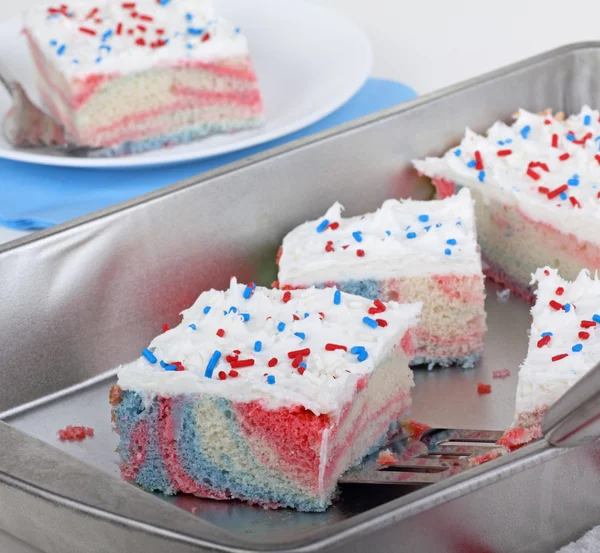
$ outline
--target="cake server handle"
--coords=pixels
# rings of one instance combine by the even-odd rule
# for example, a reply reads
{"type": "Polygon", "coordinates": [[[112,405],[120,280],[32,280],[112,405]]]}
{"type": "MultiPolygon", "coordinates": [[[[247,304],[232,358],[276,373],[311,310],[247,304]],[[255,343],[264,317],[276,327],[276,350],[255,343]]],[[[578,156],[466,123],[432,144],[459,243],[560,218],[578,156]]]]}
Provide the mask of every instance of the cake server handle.
{"type": "Polygon", "coordinates": [[[578,381],[548,409],[542,420],[542,433],[548,443],[557,447],[573,447],[583,445],[593,441],[600,437],[600,363],[599,363],[578,381]]]}

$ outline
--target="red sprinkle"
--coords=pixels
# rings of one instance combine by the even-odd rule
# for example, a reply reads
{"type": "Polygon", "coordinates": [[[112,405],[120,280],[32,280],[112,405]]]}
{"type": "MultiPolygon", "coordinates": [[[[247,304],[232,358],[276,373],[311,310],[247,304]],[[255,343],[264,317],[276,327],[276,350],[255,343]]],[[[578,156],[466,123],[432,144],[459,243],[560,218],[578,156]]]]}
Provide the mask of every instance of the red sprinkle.
{"type": "Polygon", "coordinates": [[[138,45],[141,46],[145,46],[145,44],[146,44],[144,39],[140,37],[134,42],[138,45]]]}
{"type": "Polygon", "coordinates": [[[294,368],[298,368],[303,361],[303,357],[299,355],[295,357],[292,362],[292,367],[294,368]]]}
{"type": "Polygon", "coordinates": [[[79,441],[83,440],[87,437],[94,437],[94,429],[90,427],[68,425],[65,429],[58,430],[58,436],[61,441],[79,441]]]}
{"type": "Polygon", "coordinates": [[[555,362],[567,357],[568,357],[568,354],[565,353],[563,354],[556,355],[552,357],[552,361],[555,362]]]}
{"type": "Polygon", "coordinates": [[[94,17],[99,10],[97,7],[94,7],[88,14],[86,17],[86,19],[90,19],[94,17]]]}
{"type": "Polygon", "coordinates": [[[356,252],[356,255],[359,257],[364,257],[365,253],[364,250],[360,249],[359,248],[356,252]]]}
{"type": "Polygon", "coordinates": [[[550,172],[548,165],[545,163],[537,161],[531,161],[528,166],[531,168],[540,168],[547,172],[550,172]]]}
{"type": "Polygon", "coordinates": [[[324,348],[328,351],[333,351],[341,349],[345,351],[347,351],[347,347],[343,345],[335,344],[331,343],[327,343],[324,348]]]}
{"type": "Polygon", "coordinates": [[[596,160],[600,165],[600,154],[597,154],[594,156],[596,160]]]}
{"type": "Polygon", "coordinates": [[[561,295],[564,293],[564,288],[562,287],[558,287],[555,291],[556,294],[560,296],[561,295]]]}
{"type": "Polygon", "coordinates": [[[585,142],[592,137],[592,133],[591,132],[587,132],[582,138],[578,140],[574,140],[573,143],[576,144],[581,145],[585,145],[585,142]]]}
{"type": "Polygon", "coordinates": [[[577,199],[574,197],[572,196],[568,198],[573,206],[574,207],[581,208],[581,206],[577,199]]]}
{"type": "Polygon", "coordinates": [[[547,277],[548,276],[550,275],[550,272],[546,269],[545,268],[544,273],[547,277]]]}
{"type": "Polygon", "coordinates": [[[136,18],[138,16],[138,12],[136,11],[132,11],[131,14],[130,14],[132,18],[136,18]]]}
{"type": "Polygon", "coordinates": [[[585,321],[581,321],[580,326],[583,328],[592,328],[596,326],[596,322],[592,321],[588,321],[584,320],[585,321]]]}
{"type": "Polygon", "coordinates": [[[122,3],[122,7],[125,9],[130,9],[135,8],[136,4],[135,2],[128,2],[126,3],[122,3]]]}
{"type": "Polygon", "coordinates": [[[233,378],[235,378],[239,376],[239,374],[235,369],[234,371],[233,369],[229,371],[229,376],[233,378]]]}
{"type": "Polygon", "coordinates": [[[506,150],[501,150],[497,151],[497,156],[502,157],[507,156],[512,154],[512,150],[508,149],[504,149],[506,150]]]}
{"type": "Polygon", "coordinates": [[[545,125],[547,125],[551,124],[551,120],[547,119],[545,119],[544,122],[545,125]]]}
{"type": "Polygon", "coordinates": [[[146,32],[147,28],[143,25],[137,25],[136,28],[142,32],[146,32]]]}
{"type": "Polygon", "coordinates": [[[540,179],[540,175],[534,171],[530,168],[528,168],[526,174],[533,179],[537,181],[538,180],[540,179]]]}
{"type": "Polygon", "coordinates": [[[289,291],[285,291],[282,297],[282,302],[285,303],[289,302],[291,298],[291,292],[289,291]]]}
{"type": "Polygon", "coordinates": [[[293,317],[293,320],[296,321],[300,320],[300,318],[296,315],[294,313],[293,317]]]}
{"type": "Polygon", "coordinates": [[[588,332],[584,331],[580,331],[578,334],[579,338],[583,340],[589,339],[590,335],[588,332]]]}
{"type": "Polygon", "coordinates": [[[552,139],[552,147],[557,148],[558,148],[558,138],[559,138],[557,134],[553,134],[552,139]]]}
{"type": "Polygon", "coordinates": [[[377,325],[381,327],[385,327],[389,324],[388,323],[386,320],[382,319],[376,319],[377,325]]]}
{"type": "Polygon", "coordinates": [[[220,371],[218,374],[220,380],[225,380],[227,378],[227,374],[223,371],[220,371]]]}
{"type": "Polygon", "coordinates": [[[163,333],[168,331],[170,329],[168,323],[167,325],[166,323],[162,325],[162,329],[163,333]]]}
{"type": "Polygon", "coordinates": [[[480,394],[488,394],[492,392],[491,384],[487,384],[479,383],[477,385],[477,392],[480,394]]]}
{"type": "Polygon", "coordinates": [[[228,363],[230,363],[238,360],[238,356],[236,355],[229,355],[225,358],[228,363]]]}
{"type": "Polygon", "coordinates": [[[549,199],[553,199],[558,196],[563,192],[564,192],[568,189],[568,185],[564,184],[559,187],[548,193],[548,197],[549,199]]]}
{"type": "Polygon", "coordinates": [[[224,329],[221,329],[221,328],[217,330],[216,335],[220,337],[222,337],[226,334],[225,333],[224,329]]]}
{"type": "Polygon", "coordinates": [[[305,348],[300,350],[296,350],[288,352],[288,358],[292,359],[297,357],[300,356],[302,357],[310,355],[311,351],[310,348],[305,348]]]}
{"type": "Polygon", "coordinates": [[[563,309],[563,305],[558,302],[554,300],[551,300],[549,303],[550,307],[551,307],[556,310],[560,310],[563,309]]]}
{"type": "Polygon", "coordinates": [[[540,348],[541,348],[546,345],[551,341],[551,336],[549,335],[545,335],[547,336],[543,336],[537,343],[537,347],[540,348]]]}
{"type": "Polygon", "coordinates": [[[337,230],[335,229],[339,228],[339,222],[334,222],[330,224],[329,227],[332,230],[337,230]]]}
{"type": "Polygon", "coordinates": [[[560,155],[558,159],[561,161],[565,161],[570,158],[570,154],[569,153],[565,153],[561,155],[560,155]]]}
{"type": "Polygon", "coordinates": [[[129,28],[127,32],[128,32],[128,35],[133,35],[134,33],[134,29],[130,28],[129,28]]]}
{"type": "Polygon", "coordinates": [[[155,30],[156,34],[161,35],[163,35],[165,31],[165,30],[161,28],[158,28],[155,30]]]}
{"type": "Polygon", "coordinates": [[[118,22],[116,29],[116,33],[117,35],[121,35],[122,33],[123,24],[120,22],[119,24],[118,22]]]}
{"type": "Polygon", "coordinates": [[[475,150],[474,155],[476,163],[475,168],[475,169],[480,171],[484,169],[484,167],[480,152],[475,150]]]}
{"type": "Polygon", "coordinates": [[[278,361],[277,358],[271,358],[268,363],[268,367],[272,368],[273,367],[276,365],[277,365],[278,361]]]}
{"type": "Polygon", "coordinates": [[[87,28],[88,27],[79,27],[80,32],[81,32],[94,36],[97,34],[95,30],[87,28]]]}
{"type": "Polygon", "coordinates": [[[245,359],[247,360],[242,360],[232,361],[230,364],[231,368],[235,369],[240,368],[244,368],[249,367],[254,365],[255,363],[254,359],[245,359]]]}
{"type": "Polygon", "coordinates": [[[173,364],[177,367],[177,371],[184,371],[185,369],[185,368],[181,362],[175,362],[171,363],[173,364]]]}
{"type": "Polygon", "coordinates": [[[549,189],[546,187],[540,186],[539,188],[538,186],[538,191],[543,194],[547,194],[549,193],[549,189]]]}
{"type": "Polygon", "coordinates": [[[322,312],[319,312],[320,319],[323,320],[324,320],[325,316],[326,315],[322,312]]]}
{"type": "Polygon", "coordinates": [[[508,377],[511,376],[511,371],[506,368],[505,368],[498,370],[494,370],[492,371],[492,375],[494,379],[503,379],[508,377]]]}
{"type": "Polygon", "coordinates": [[[325,251],[327,252],[331,252],[335,251],[333,247],[333,241],[328,241],[325,247],[325,251]]]}
{"type": "Polygon", "coordinates": [[[148,15],[140,15],[139,18],[140,20],[149,22],[153,21],[153,17],[148,15]]]}
{"type": "Polygon", "coordinates": [[[297,370],[300,375],[303,375],[305,371],[305,368],[303,367],[298,367],[297,370]]]}
{"type": "Polygon", "coordinates": [[[205,33],[201,40],[201,42],[205,42],[209,40],[210,38],[210,33],[206,32],[208,33],[205,33]]]}
{"type": "Polygon", "coordinates": [[[234,352],[233,353],[238,355],[242,352],[240,350],[236,349],[232,351],[234,352]]]}

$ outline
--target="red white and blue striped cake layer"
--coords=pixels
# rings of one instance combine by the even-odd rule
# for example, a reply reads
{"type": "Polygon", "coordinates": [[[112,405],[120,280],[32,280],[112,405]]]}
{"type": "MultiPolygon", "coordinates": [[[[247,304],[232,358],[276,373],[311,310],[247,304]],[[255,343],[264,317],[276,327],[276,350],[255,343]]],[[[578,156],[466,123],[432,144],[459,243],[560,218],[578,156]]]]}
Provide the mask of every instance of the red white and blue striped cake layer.
{"type": "Polygon", "coordinates": [[[486,330],[484,304],[484,280],[476,237],[473,207],[469,191],[465,190],[456,196],[442,201],[387,200],[377,212],[349,218],[341,218],[342,205],[335,203],[321,219],[300,225],[285,237],[278,258],[279,269],[278,285],[286,290],[310,286],[327,287],[334,286],[347,292],[382,301],[423,302],[423,309],[415,334],[416,353],[412,365],[426,364],[430,367],[456,365],[471,368],[481,355],[483,348],[483,336],[486,330]]]}
{"type": "Polygon", "coordinates": [[[412,334],[421,305],[375,302],[333,289],[286,291],[239,285],[234,278],[228,291],[205,291],[184,315],[181,324],[155,338],[137,361],[119,368],[117,386],[112,390],[113,420],[120,437],[121,470],[124,477],[146,489],[170,493],[184,492],[217,499],[237,499],[270,507],[291,507],[307,511],[325,510],[335,494],[338,477],[383,441],[409,409],[412,376],[407,363],[414,353],[412,334]],[[377,308],[377,317],[369,312],[377,308]]]}
{"type": "Polygon", "coordinates": [[[262,117],[262,99],[244,35],[228,22],[216,16],[211,0],[146,0],[124,1],[104,0],[96,4],[79,3],[33,8],[25,18],[25,30],[37,71],[39,89],[46,107],[63,125],[76,143],[107,148],[107,153],[114,155],[133,153],[189,141],[216,132],[230,132],[259,125],[262,117]]]}
{"type": "Polygon", "coordinates": [[[453,194],[456,188],[468,187],[474,195],[478,238],[487,267],[486,272],[530,301],[534,300],[531,276],[538,268],[548,266],[558,269],[563,277],[573,281],[583,269],[600,269],[600,113],[584,105],[581,111],[565,120],[563,114],[542,113],[537,115],[521,110],[512,126],[498,121],[483,136],[468,130],[461,144],[439,158],[427,158],[413,163],[421,173],[432,178],[441,199],[453,194]]]}

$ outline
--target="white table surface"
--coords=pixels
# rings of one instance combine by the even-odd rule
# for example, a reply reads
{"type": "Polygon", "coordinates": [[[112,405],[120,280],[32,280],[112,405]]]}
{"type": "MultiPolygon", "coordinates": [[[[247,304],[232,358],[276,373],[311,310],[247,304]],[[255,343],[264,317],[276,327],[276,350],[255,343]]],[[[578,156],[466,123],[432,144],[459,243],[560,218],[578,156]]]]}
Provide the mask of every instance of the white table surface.
{"type": "MultiPolygon", "coordinates": [[[[386,0],[311,0],[317,3],[330,6],[353,20],[368,32],[374,48],[373,76],[399,80],[412,86],[418,93],[423,94],[568,43],[600,39],[600,5],[588,0],[571,0],[566,4],[557,0],[506,0],[494,4],[477,0],[430,0],[426,1],[386,0]]],[[[19,14],[22,9],[35,4],[37,0],[22,0],[18,2],[0,1],[0,19],[12,17],[19,14]]],[[[0,552],[5,553],[30,553],[34,551],[0,532],[0,552]]],[[[0,242],[10,240],[22,234],[0,228],[0,242]]]]}

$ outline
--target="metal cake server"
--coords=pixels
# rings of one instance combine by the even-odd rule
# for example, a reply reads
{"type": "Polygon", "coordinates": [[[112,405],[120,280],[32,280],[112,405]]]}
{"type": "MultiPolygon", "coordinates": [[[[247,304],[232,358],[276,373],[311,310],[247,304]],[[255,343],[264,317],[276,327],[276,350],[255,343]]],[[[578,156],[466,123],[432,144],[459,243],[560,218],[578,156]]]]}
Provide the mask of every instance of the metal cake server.
{"type": "Polygon", "coordinates": [[[78,145],[71,142],[63,126],[39,108],[30,100],[23,87],[5,66],[0,64],[0,81],[11,95],[13,103],[11,108],[4,117],[2,126],[4,137],[15,148],[32,150],[47,154],[85,157],[102,149],[78,145]]]}
{"type": "MultiPolygon", "coordinates": [[[[387,447],[390,451],[389,462],[382,466],[377,461],[377,454],[371,455],[360,465],[344,474],[340,480],[340,484],[406,484],[416,486],[428,485],[465,471],[473,466],[472,460],[479,458],[483,461],[499,456],[503,450],[495,443],[504,433],[494,431],[437,429],[428,429],[417,440],[406,434],[399,435],[387,447]]],[[[578,381],[548,409],[542,420],[542,449],[557,447],[565,448],[584,445],[600,438],[600,362],[578,381]]]]}

